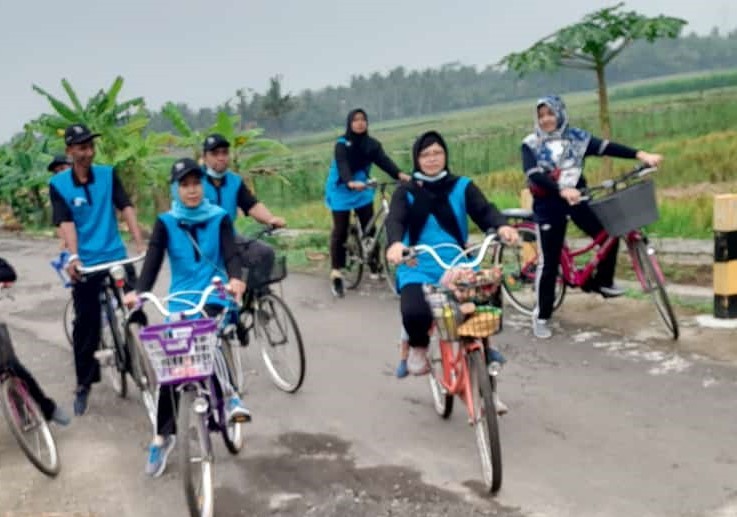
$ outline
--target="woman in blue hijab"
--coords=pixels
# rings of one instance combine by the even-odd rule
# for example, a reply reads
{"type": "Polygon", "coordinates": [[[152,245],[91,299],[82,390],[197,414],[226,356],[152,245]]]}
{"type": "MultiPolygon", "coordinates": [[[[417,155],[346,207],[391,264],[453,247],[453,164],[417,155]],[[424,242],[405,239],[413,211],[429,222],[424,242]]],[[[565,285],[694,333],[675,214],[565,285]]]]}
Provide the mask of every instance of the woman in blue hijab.
{"type": "MultiPolygon", "coordinates": [[[[524,139],[522,145],[522,163],[533,198],[533,212],[537,224],[540,255],[536,283],[537,305],[533,315],[533,334],[539,338],[548,338],[553,335],[549,325],[554,299],[555,285],[560,263],[560,256],[565,237],[568,217],[583,231],[594,239],[603,228],[587,203],[580,201],[580,189],[587,185],[583,173],[585,158],[589,156],[608,156],[639,160],[654,167],[661,163],[663,157],[595,137],[585,130],[570,126],[565,104],[559,96],[549,96],[539,99],[536,105],[535,130],[524,139]]],[[[606,297],[619,296],[625,292],[614,284],[614,277],[618,247],[616,244],[609,256],[600,263],[590,285],[584,288],[589,291],[597,291],[606,297]]]]}
{"type": "MultiPolygon", "coordinates": [[[[210,285],[213,277],[218,275],[229,279],[226,287],[236,299],[241,299],[246,285],[241,279],[241,262],[237,251],[232,223],[225,210],[208,202],[204,197],[202,181],[203,171],[194,160],[185,158],[175,162],[171,170],[171,209],[158,217],[153,228],[144,264],[135,291],[126,295],[125,303],[130,306],[136,303],[138,293],[152,290],[166,253],[169,259],[171,274],[169,294],[185,291],[202,292],[210,285]]],[[[160,476],[165,470],[167,458],[174,446],[175,430],[173,402],[175,398],[173,390],[169,387],[161,387],[157,410],[157,431],[149,449],[146,473],[154,477],[160,476]]],[[[217,375],[227,401],[228,418],[233,421],[250,421],[251,416],[225,375],[217,375]]],[[[219,313],[226,301],[213,294],[204,309],[211,314],[219,313]]],[[[191,305],[170,301],[168,310],[173,313],[189,309],[191,305]]],[[[199,301],[199,294],[180,296],[195,303],[199,301]]]]}

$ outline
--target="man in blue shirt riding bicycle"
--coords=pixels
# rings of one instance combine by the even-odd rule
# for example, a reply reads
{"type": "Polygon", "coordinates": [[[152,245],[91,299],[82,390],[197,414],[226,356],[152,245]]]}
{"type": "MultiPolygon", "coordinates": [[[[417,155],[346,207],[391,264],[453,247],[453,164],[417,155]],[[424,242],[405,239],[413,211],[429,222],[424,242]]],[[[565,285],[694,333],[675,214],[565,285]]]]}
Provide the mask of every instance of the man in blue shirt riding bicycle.
{"type": "Polygon", "coordinates": [[[53,212],[53,223],[60,228],[62,236],[70,253],[67,270],[74,283],[72,293],[75,312],[73,340],[77,386],[75,392],[74,411],[77,416],[85,414],[91,385],[100,381],[100,366],[94,356],[100,340],[101,324],[101,309],[99,297],[106,274],[89,275],[83,282],[77,268],[81,266],[90,266],[126,258],[127,252],[119,232],[115,209],[120,210],[134,240],[137,250],[142,253],[145,249],[134,209],[113,167],[105,165],[94,164],[95,146],[94,139],[100,136],[81,123],[68,126],[64,136],[67,157],[71,158],[72,167],[51,177],[49,190],[53,212]]]}

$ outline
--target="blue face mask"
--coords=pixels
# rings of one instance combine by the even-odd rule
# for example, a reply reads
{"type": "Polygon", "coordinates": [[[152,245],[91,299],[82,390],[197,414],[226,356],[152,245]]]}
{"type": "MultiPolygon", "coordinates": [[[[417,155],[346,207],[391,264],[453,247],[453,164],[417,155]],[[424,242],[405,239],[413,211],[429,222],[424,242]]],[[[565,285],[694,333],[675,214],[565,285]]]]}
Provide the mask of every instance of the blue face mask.
{"type": "Polygon", "coordinates": [[[218,180],[224,178],[227,172],[227,170],[226,170],[221,173],[219,173],[209,167],[206,168],[206,173],[208,176],[218,180]]]}

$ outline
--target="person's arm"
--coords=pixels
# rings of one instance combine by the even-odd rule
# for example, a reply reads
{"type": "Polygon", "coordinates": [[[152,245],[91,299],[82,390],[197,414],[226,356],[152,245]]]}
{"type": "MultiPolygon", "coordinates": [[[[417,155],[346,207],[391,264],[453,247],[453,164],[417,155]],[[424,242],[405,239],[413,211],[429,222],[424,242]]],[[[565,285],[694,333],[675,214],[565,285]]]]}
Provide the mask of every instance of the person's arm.
{"type": "Polygon", "coordinates": [[[401,170],[385,152],[382,146],[379,142],[375,142],[375,148],[372,154],[373,162],[395,180],[399,179],[399,177],[401,170]]]}
{"type": "Polygon", "coordinates": [[[397,242],[401,242],[405,234],[410,210],[410,206],[407,197],[407,190],[401,187],[396,189],[391,198],[389,213],[386,220],[387,242],[389,246],[397,242]]]}
{"type": "Polygon", "coordinates": [[[74,280],[78,280],[80,277],[75,267],[81,264],[78,254],[78,244],[76,228],[71,211],[66,202],[53,184],[49,185],[49,192],[52,209],[52,222],[57,228],[58,233],[60,237],[64,242],[70,254],[67,265],[67,270],[69,274],[74,280]]]}
{"type": "Polygon", "coordinates": [[[153,228],[146,253],[146,257],[136,284],[136,291],[138,293],[151,291],[155,285],[156,279],[161,268],[168,244],[168,233],[165,225],[158,217],[153,228]]]}
{"type": "Polygon", "coordinates": [[[350,168],[347,155],[348,153],[347,148],[344,142],[337,142],[334,151],[334,155],[340,179],[344,184],[348,185],[348,183],[353,181],[353,173],[350,168]]]}
{"type": "Polygon", "coordinates": [[[585,156],[606,156],[629,159],[635,159],[637,156],[638,150],[632,148],[615,142],[611,142],[605,139],[603,140],[593,136],[590,140],[586,150],[585,156]]]}
{"type": "Polygon", "coordinates": [[[275,227],[280,228],[286,225],[285,220],[281,217],[276,216],[270,212],[270,211],[262,202],[258,202],[248,211],[248,215],[252,217],[260,223],[271,225],[275,227]]]}
{"type": "Polygon", "coordinates": [[[494,204],[490,202],[478,187],[472,182],[466,187],[465,194],[466,209],[469,216],[476,225],[484,232],[486,232],[491,229],[497,229],[508,224],[506,219],[494,204]]]}
{"type": "Polygon", "coordinates": [[[552,193],[559,193],[559,188],[557,182],[550,178],[546,172],[538,164],[537,158],[531,148],[523,143],[521,150],[522,158],[522,167],[525,174],[529,181],[535,185],[540,187],[552,193]]]}
{"type": "Polygon", "coordinates": [[[235,240],[233,225],[229,217],[223,217],[219,228],[220,236],[221,251],[226,268],[227,273],[229,278],[235,278],[240,279],[242,275],[242,266],[240,257],[235,240]]]}
{"type": "Polygon", "coordinates": [[[242,262],[236,245],[233,226],[230,218],[226,216],[222,219],[220,227],[220,240],[221,248],[229,280],[226,288],[231,292],[236,300],[241,300],[245,291],[246,287],[243,277],[242,262]]]}
{"type": "Polygon", "coordinates": [[[137,219],[135,210],[116,172],[113,171],[112,186],[112,195],[114,206],[121,211],[124,220],[132,236],[138,252],[142,254],[145,248],[137,219]]]}
{"type": "Polygon", "coordinates": [[[242,180],[237,193],[237,206],[241,209],[244,214],[249,214],[250,210],[259,202],[257,198],[253,195],[245,184],[242,180]]]}

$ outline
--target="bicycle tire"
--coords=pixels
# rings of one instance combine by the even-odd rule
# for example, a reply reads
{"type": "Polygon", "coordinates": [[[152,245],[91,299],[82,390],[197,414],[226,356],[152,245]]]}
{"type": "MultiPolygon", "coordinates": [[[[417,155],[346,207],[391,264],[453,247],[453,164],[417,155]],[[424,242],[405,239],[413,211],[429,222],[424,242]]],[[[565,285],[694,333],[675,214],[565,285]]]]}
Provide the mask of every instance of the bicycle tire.
{"type": "Polygon", "coordinates": [[[633,260],[637,260],[642,276],[640,280],[644,292],[651,294],[657,311],[674,341],[678,339],[680,334],[678,322],[669,299],[665,286],[665,280],[656,257],[648,253],[647,246],[644,241],[639,240],[634,243],[629,244],[633,260]]]}
{"type": "Polygon", "coordinates": [[[346,253],[346,262],[344,270],[344,276],[345,288],[351,290],[356,289],[360,284],[362,278],[365,258],[362,244],[359,237],[360,233],[355,223],[349,226],[348,235],[344,246],[346,253]]]}
{"type": "Polygon", "coordinates": [[[390,264],[386,256],[387,247],[388,247],[386,228],[383,226],[380,236],[379,251],[381,254],[381,262],[386,282],[391,293],[396,296],[399,296],[399,291],[397,287],[397,283],[396,274],[397,266],[390,264]]]}
{"type": "Polygon", "coordinates": [[[179,411],[177,417],[177,439],[180,455],[180,464],[186,501],[191,517],[212,517],[214,510],[213,460],[212,446],[207,425],[207,412],[199,414],[194,411],[195,393],[193,389],[183,389],[180,396],[179,411]],[[194,442],[200,447],[199,466],[201,471],[202,479],[201,483],[193,482],[193,464],[191,455],[193,442],[190,435],[193,430],[196,439],[194,442]],[[197,484],[203,493],[198,495],[197,484]],[[190,424],[194,424],[194,430],[190,429],[190,424]]]}
{"type": "Polygon", "coordinates": [[[280,389],[288,393],[295,393],[301,386],[304,380],[306,368],[304,345],[298,324],[287,304],[277,295],[273,293],[268,293],[258,299],[257,305],[256,320],[258,328],[258,335],[262,337],[261,350],[262,359],[275,385],[280,389]],[[286,380],[276,366],[274,361],[270,354],[277,347],[285,346],[296,347],[296,356],[298,363],[293,381],[286,380]],[[290,326],[293,333],[295,343],[291,344],[288,335],[284,336],[284,326],[290,326]],[[284,318],[280,321],[276,314],[278,310],[283,311],[284,318]],[[275,331],[269,325],[274,323],[281,335],[277,336],[275,331]]]}
{"type": "MultiPolygon", "coordinates": [[[[498,247],[495,259],[495,264],[501,264],[503,269],[502,284],[502,292],[509,303],[518,311],[527,316],[532,316],[537,300],[535,289],[536,284],[535,280],[538,262],[537,243],[537,232],[528,225],[515,225],[518,231],[522,245],[522,249],[535,254],[534,258],[530,257],[523,265],[519,255],[519,248],[502,245],[498,247]],[[504,266],[505,249],[516,258],[515,265],[509,268],[504,266]],[[530,289],[527,294],[522,293],[525,288],[530,289]]],[[[553,311],[557,310],[563,303],[567,287],[560,273],[556,282],[556,292],[553,305],[553,311]]]]}
{"type": "Polygon", "coordinates": [[[73,349],[73,330],[75,314],[74,307],[73,298],[70,297],[65,305],[63,317],[64,332],[70,349],[73,349]]]}
{"type": "Polygon", "coordinates": [[[143,347],[139,337],[140,323],[128,322],[126,326],[126,341],[130,355],[131,375],[140,392],[142,401],[146,410],[150,422],[155,428],[157,411],[156,406],[156,398],[157,385],[156,376],[147,354],[143,347]]]}
{"type": "Polygon", "coordinates": [[[436,338],[432,337],[428,352],[431,368],[428,377],[431,393],[436,413],[443,419],[448,419],[452,414],[454,403],[454,395],[447,393],[440,380],[444,374],[442,362],[439,352],[439,344],[436,338]]]}
{"type": "Polygon", "coordinates": [[[481,350],[474,350],[468,357],[468,364],[474,407],[477,413],[474,417],[474,428],[477,440],[477,448],[480,456],[485,488],[492,494],[496,494],[502,486],[502,465],[501,448],[497,412],[494,402],[492,382],[488,373],[483,355],[481,350]]]}
{"type": "Polygon", "coordinates": [[[20,380],[11,375],[0,384],[0,407],[11,432],[25,455],[37,469],[46,475],[53,478],[59,474],[61,466],[55,441],[49,426],[35,401],[30,396],[20,380]],[[41,437],[39,443],[43,442],[50,453],[48,461],[41,457],[40,452],[34,451],[24,435],[24,427],[29,424],[20,421],[25,417],[32,419],[32,424],[40,429],[41,437]]]}
{"type": "Polygon", "coordinates": [[[127,385],[128,357],[124,348],[122,338],[119,332],[118,317],[110,302],[111,298],[108,295],[104,310],[107,312],[106,319],[112,343],[105,343],[104,332],[105,328],[101,328],[100,339],[100,348],[106,347],[112,349],[113,352],[114,364],[107,367],[109,379],[114,390],[120,398],[126,398],[128,390],[127,385]]]}

